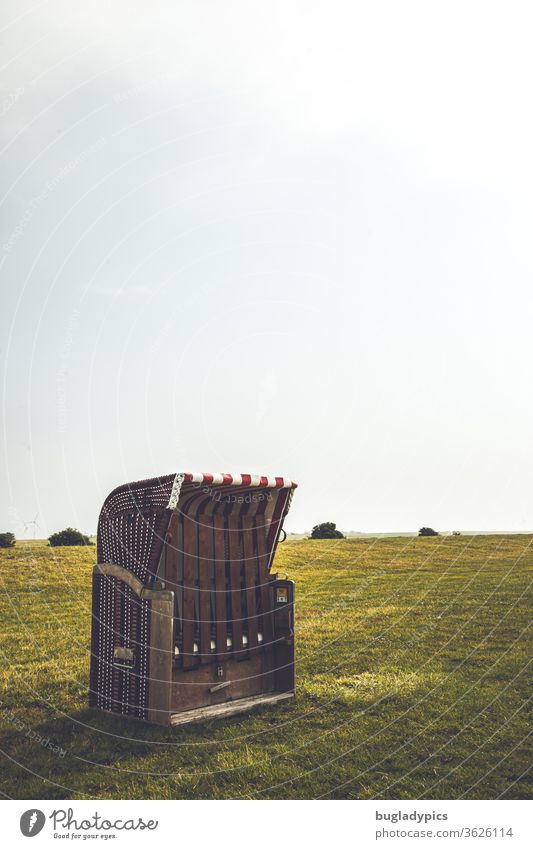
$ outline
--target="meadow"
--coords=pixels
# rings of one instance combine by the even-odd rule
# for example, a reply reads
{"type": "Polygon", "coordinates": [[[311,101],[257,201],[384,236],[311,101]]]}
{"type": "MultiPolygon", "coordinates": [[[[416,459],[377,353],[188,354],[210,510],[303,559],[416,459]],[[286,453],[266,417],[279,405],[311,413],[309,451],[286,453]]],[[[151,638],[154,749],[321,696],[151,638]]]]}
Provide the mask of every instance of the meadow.
{"type": "Polygon", "coordinates": [[[89,658],[91,575],[96,547],[50,548],[43,542],[18,542],[15,548],[0,551],[1,602],[0,647],[1,795],[14,799],[142,798],[243,798],[486,799],[531,797],[531,643],[529,639],[533,537],[525,534],[423,538],[390,537],[324,541],[290,540],[279,546],[275,564],[297,582],[297,699],[246,716],[169,730],[87,709],[89,658]]]}

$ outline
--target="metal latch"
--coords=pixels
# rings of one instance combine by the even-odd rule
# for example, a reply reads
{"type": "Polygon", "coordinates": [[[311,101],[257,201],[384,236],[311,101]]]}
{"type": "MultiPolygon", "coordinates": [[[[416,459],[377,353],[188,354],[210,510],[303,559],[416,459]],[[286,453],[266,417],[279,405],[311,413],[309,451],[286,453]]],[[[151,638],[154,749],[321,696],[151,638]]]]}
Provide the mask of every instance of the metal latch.
{"type": "Polygon", "coordinates": [[[276,604],[284,604],[288,603],[288,590],[287,586],[277,586],[276,589],[276,604]]]}
{"type": "Polygon", "coordinates": [[[134,663],[134,651],[130,648],[117,646],[114,649],[113,655],[115,663],[115,665],[123,666],[129,668],[133,667],[134,663]]]}
{"type": "Polygon", "coordinates": [[[209,688],[209,692],[212,693],[219,691],[229,686],[232,682],[230,681],[227,681],[220,683],[213,686],[209,688]]]}

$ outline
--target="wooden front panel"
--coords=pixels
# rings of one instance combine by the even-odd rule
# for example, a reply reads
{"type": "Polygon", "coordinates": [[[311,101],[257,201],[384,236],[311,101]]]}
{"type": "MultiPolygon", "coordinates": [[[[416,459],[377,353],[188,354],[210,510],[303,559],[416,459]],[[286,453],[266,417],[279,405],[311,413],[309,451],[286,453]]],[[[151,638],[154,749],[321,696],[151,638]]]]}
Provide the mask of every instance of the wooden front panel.
{"type": "Polygon", "coordinates": [[[214,705],[237,699],[272,691],[270,677],[265,685],[265,664],[262,654],[256,654],[253,658],[243,661],[231,659],[223,663],[224,677],[220,678],[217,673],[218,663],[201,665],[193,672],[188,672],[178,668],[174,668],[172,691],[172,711],[190,710],[207,705],[214,705]],[[211,688],[227,681],[231,682],[227,687],[211,692],[211,688]]]}
{"type": "Polygon", "coordinates": [[[172,690],[172,674],[174,639],[173,629],[174,597],[172,593],[168,591],[155,592],[144,590],[143,592],[152,598],[151,606],[150,684],[148,714],[148,719],[152,722],[163,725],[170,724],[172,690]]]}

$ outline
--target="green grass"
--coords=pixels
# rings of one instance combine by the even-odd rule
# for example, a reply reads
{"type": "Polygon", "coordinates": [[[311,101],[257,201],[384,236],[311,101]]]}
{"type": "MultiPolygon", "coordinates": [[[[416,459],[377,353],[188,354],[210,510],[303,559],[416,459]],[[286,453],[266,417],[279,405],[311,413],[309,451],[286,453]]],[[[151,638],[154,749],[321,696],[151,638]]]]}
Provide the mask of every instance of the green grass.
{"type": "Polygon", "coordinates": [[[277,568],[287,569],[297,585],[297,700],[242,717],[171,730],[88,710],[87,706],[90,618],[90,580],[95,548],[50,549],[43,543],[18,543],[15,549],[0,552],[0,573],[3,585],[0,648],[2,756],[0,791],[11,798],[414,798],[530,798],[531,749],[527,742],[531,717],[531,647],[527,631],[530,619],[533,536],[478,536],[480,537],[353,539],[345,541],[289,541],[278,548],[277,568]],[[55,752],[36,741],[36,733],[64,751],[55,752]]]}

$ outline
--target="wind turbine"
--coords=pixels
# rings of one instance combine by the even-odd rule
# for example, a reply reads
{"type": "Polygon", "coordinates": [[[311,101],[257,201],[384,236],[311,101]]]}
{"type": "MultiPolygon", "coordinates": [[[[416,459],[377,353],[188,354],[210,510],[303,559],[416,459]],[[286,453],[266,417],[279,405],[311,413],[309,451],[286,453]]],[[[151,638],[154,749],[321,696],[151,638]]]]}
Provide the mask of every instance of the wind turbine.
{"type": "Polygon", "coordinates": [[[37,518],[39,514],[36,514],[34,520],[24,521],[24,529],[25,533],[31,526],[33,529],[33,539],[35,539],[36,532],[36,528],[40,527],[37,521],[37,518]]]}

